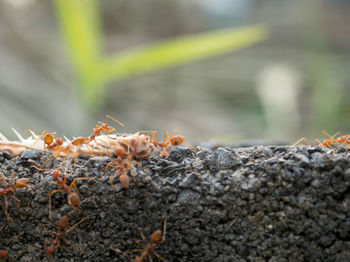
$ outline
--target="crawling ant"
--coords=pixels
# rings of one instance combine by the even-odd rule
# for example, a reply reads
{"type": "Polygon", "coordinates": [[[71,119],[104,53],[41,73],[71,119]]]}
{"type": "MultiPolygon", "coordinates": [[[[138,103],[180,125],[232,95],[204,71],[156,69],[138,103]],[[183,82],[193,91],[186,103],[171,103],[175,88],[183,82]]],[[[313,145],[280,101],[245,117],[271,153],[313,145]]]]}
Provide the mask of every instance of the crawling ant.
{"type": "MultiPolygon", "coordinates": [[[[80,199],[78,193],[74,192],[73,191],[73,186],[77,192],[79,192],[75,184],[77,180],[88,180],[92,178],[83,177],[79,177],[74,179],[69,186],[66,183],[66,175],[65,175],[63,180],[61,177],[61,173],[58,169],[54,169],[51,173],[52,178],[56,180],[58,182],[51,182],[54,184],[62,188],[63,189],[58,189],[54,190],[49,193],[49,215],[51,222],[52,220],[52,206],[51,201],[52,195],[56,193],[65,191],[67,194],[68,204],[72,206],[73,208],[79,212],[81,212],[81,210],[77,207],[80,206],[80,199]]],[[[31,166],[39,170],[44,170],[46,171],[48,169],[41,169],[34,166],[31,166]]]]}
{"type": "Polygon", "coordinates": [[[159,259],[164,261],[168,261],[168,260],[158,254],[153,248],[156,244],[162,243],[165,242],[166,227],[166,223],[168,219],[168,217],[165,218],[163,229],[163,234],[161,230],[157,230],[152,233],[150,239],[152,240],[149,242],[144,235],[141,229],[136,225],[136,227],[140,233],[143,243],[139,241],[134,238],[135,242],[139,245],[145,248],[141,249],[134,249],[125,253],[126,256],[129,253],[137,252],[141,252],[141,254],[140,255],[135,257],[134,262],[142,262],[147,256],[150,262],[152,262],[151,252],[159,259]]]}
{"type": "Polygon", "coordinates": [[[119,124],[119,125],[124,126],[124,124],[120,122],[111,116],[110,115],[106,115],[106,123],[105,123],[98,121],[99,125],[96,125],[95,129],[94,127],[93,129],[94,133],[88,137],[86,138],[82,137],[78,137],[74,139],[73,139],[71,143],[76,146],[83,145],[81,144],[86,144],[94,140],[96,136],[100,135],[102,131],[108,132],[109,133],[115,131],[115,128],[112,127],[108,125],[108,119],[110,119],[114,121],[119,124]]]}
{"type": "Polygon", "coordinates": [[[60,137],[56,137],[55,135],[48,133],[47,133],[44,138],[44,143],[46,146],[46,148],[52,150],[52,149],[62,145],[63,143],[63,141],[60,137]]]}
{"type": "Polygon", "coordinates": [[[52,220],[51,208],[51,196],[55,193],[61,192],[65,191],[67,194],[68,204],[70,205],[79,212],[82,212],[78,208],[79,205],[80,207],[80,199],[78,193],[73,192],[72,188],[74,187],[77,192],[79,192],[75,184],[77,180],[87,180],[91,178],[81,177],[79,177],[74,179],[69,186],[66,183],[66,176],[65,174],[63,181],[60,175],[62,174],[56,169],[54,170],[53,170],[51,174],[54,179],[58,182],[52,182],[55,184],[63,188],[61,189],[54,190],[49,193],[49,204],[50,220],[52,220]]]}
{"type": "Polygon", "coordinates": [[[27,186],[29,182],[29,179],[27,178],[21,178],[17,180],[14,186],[13,185],[14,172],[13,174],[12,172],[10,184],[8,187],[6,181],[5,177],[1,172],[1,181],[2,180],[4,185],[4,189],[0,189],[0,196],[3,196],[4,198],[4,211],[6,218],[7,216],[7,221],[13,221],[13,219],[9,216],[8,211],[8,204],[7,195],[11,196],[13,199],[17,201],[17,204],[16,208],[17,210],[20,205],[21,201],[15,196],[14,195],[15,191],[19,188],[22,188],[27,186]]]}
{"type": "Polygon", "coordinates": [[[81,220],[68,229],[66,230],[65,230],[68,225],[68,216],[66,215],[62,217],[61,217],[57,224],[55,224],[51,221],[53,225],[58,231],[59,232],[55,233],[48,231],[45,227],[41,225],[44,230],[49,234],[53,235],[56,237],[54,239],[46,240],[45,243],[50,242],[52,243],[48,246],[47,245],[45,252],[50,255],[53,255],[55,252],[55,248],[62,248],[60,244],[61,239],[65,241],[68,245],[72,245],[71,244],[64,236],[71,232],[74,228],[88,219],[90,217],[86,217],[81,220]]]}
{"type": "Polygon", "coordinates": [[[114,200],[116,200],[116,192],[113,183],[113,178],[119,176],[120,184],[121,184],[123,188],[127,189],[129,187],[130,181],[128,174],[127,176],[127,172],[129,169],[132,174],[134,178],[135,176],[131,168],[132,164],[134,163],[140,166],[141,168],[141,164],[140,164],[136,161],[135,160],[131,161],[132,156],[126,154],[125,150],[121,148],[120,148],[115,151],[114,155],[118,157],[116,161],[111,158],[109,159],[117,166],[115,166],[110,163],[106,166],[106,168],[111,167],[119,171],[119,173],[117,174],[111,175],[109,178],[110,183],[114,193],[114,200]],[[125,159],[124,157],[127,155],[125,159]]]}
{"type": "MultiPolygon", "coordinates": [[[[325,140],[321,141],[317,139],[315,139],[315,146],[321,145],[319,146],[325,146],[331,148],[333,148],[333,145],[337,143],[340,143],[340,140],[334,138],[341,133],[339,132],[338,132],[332,136],[327,133],[327,132],[323,130],[322,132],[325,137],[329,139],[323,139],[325,140]]],[[[303,137],[297,141],[292,145],[295,146],[301,142],[303,141],[307,144],[305,145],[310,145],[305,137],[303,137]]]]}
{"type": "MultiPolygon", "coordinates": [[[[0,261],[6,261],[9,257],[9,249],[8,247],[4,248],[0,247],[0,261]]],[[[12,237],[5,242],[6,247],[13,239],[17,238],[22,235],[23,235],[24,232],[20,232],[20,233],[12,237]]]]}
{"type": "Polygon", "coordinates": [[[57,136],[53,133],[49,133],[45,130],[44,130],[32,146],[33,146],[43,137],[45,138],[43,139],[44,145],[44,149],[48,149],[50,150],[54,149],[54,148],[62,145],[63,144],[63,140],[59,137],[57,136]]]}
{"type": "Polygon", "coordinates": [[[325,131],[323,131],[324,135],[328,137],[332,140],[333,143],[338,143],[343,144],[347,143],[348,144],[346,150],[347,152],[350,148],[350,135],[343,135],[339,137],[336,139],[334,138],[338,135],[340,135],[340,132],[338,132],[333,136],[332,137],[325,131]]]}
{"type": "Polygon", "coordinates": [[[177,146],[181,144],[185,144],[186,146],[191,147],[191,146],[186,143],[184,137],[180,135],[176,135],[174,134],[178,131],[177,130],[176,128],[170,137],[169,136],[169,140],[167,143],[166,141],[169,135],[169,134],[166,130],[163,142],[158,142],[156,139],[155,133],[153,133],[152,143],[157,147],[163,148],[162,149],[161,153],[160,151],[160,156],[169,156],[169,153],[166,151],[170,146],[173,150],[173,146],[177,146]]]}

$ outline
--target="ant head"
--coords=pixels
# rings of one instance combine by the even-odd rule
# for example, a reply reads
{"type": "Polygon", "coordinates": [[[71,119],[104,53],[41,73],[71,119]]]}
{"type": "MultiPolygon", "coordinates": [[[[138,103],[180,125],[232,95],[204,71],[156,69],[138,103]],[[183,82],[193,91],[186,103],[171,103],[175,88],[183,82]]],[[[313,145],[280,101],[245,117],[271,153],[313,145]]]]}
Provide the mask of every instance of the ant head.
{"type": "Polygon", "coordinates": [[[170,142],[173,146],[177,146],[185,142],[183,141],[185,140],[183,136],[175,136],[171,138],[170,137],[170,142]]]}
{"type": "Polygon", "coordinates": [[[116,157],[117,156],[118,158],[118,156],[122,157],[125,153],[125,150],[121,148],[117,148],[114,153],[116,157]]]}
{"type": "Polygon", "coordinates": [[[59,220],[57,225],[63,230],[68,226],[68,216],[66,215],[62,217],[61,216],[60,220],[59,220]]]}
{"type": "Polygon", "coordinates": [[[7,249],[0,249],[0,256],[1,260],[3,258],[8,258],[9,254],[9,253],[7,249]]]}
{"type": "Polygon", "coordinates": [[[157,230],[153,232],[151,236],[151,241],[154,243],[158,243],[161,239],[162,235],[162,231],[161,230],[157,230]]]}
{"type": "Polygon", "coordinates": [[[54,179],[58,178],[58,176],[59,178],[61,174],[60,171],[59,172],[56,168],[55,170],[53,170],[51,174],[54,179]]]}
{"type": "Polygon", "coordinates": [[[53,141],[53,139],[54,139],[52,135],[48,133],[49,134],[46,134],[44,138],[44,142],[46,145],[50,145],[53,141]]]}
{"type": "Polygon", "coordinates": [[[48,246],[46,249],[46,253],[50,255],[53,255],[55,251],[55,247],[52,245],[48,246]]]}

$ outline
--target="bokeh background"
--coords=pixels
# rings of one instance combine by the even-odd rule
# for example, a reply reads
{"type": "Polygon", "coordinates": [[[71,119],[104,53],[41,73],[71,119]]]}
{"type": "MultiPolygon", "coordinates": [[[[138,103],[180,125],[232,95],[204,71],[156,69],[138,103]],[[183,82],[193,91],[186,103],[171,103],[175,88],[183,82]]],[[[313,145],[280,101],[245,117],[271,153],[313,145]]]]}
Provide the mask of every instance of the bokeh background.
{"type": "Polygon", "coordinates": [[[176,127],[190,142],[215,141],[234,144],[244,141],[282,141],[292,143],[302,136],[309,138],[322,138],[321,131],[350,133],[350,0],[298,0],[292,1],[270,0],[104,0],[68,0],[80,6],[80,13],[67,9],[63,0],[0,0],[0,132],[11,139],[15,138],[11,126],[23,134],[27,128],[39,133],[45,129],[69,137],[90,135],[97,120],[103,121],[108,113],[127,125],[117,129],[121,132],[134,132],[141,130],[173,131],[176,127]],[[98,42],[101,54],[105,59],[123,54],[127,51],[183,36],[194,36],[198,34],[228,28],[238,28],[261,25],[267,34],[260,40],[241,48],[181,63],[162,67],[135,74],[131,73],[120,78],[116,77],[93,86],[97,89],[96,102],[92,94],[88,103],[84,98],[90,87],[86,80],[94,73],[95,67],[90,67],[84,74],[79,71],[85,65],[77,65],[77,55],[83,61],[90,56],[88,47],[98,42]],[[79,29],[79,14],[86,14],[86,26],[91,34],[84,38],[84,31],[79,29]],[[73,28],[75,32],[71,38],[78,38],[78,47],[71,46],[66,33],[73,28]]]}

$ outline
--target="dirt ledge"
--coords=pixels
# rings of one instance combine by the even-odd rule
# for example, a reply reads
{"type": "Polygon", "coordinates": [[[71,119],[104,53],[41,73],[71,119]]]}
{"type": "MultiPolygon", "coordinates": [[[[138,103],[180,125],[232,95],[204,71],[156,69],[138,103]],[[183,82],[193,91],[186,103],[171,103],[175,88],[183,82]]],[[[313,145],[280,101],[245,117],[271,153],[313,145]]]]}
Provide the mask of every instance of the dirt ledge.
{"type": "MultiPolygon", "coordinates": [[[[17,214],[14,201],[10,203],[9,213],[15,222],[7,222],[3,212],[0,213],[0,218],[4,226],[0,234],[0,245],[9,247],[10,260],[25,262],[34,261],[128,261],[137,254],[126,256],[122,253],[139,247],[132,238],[141,239],[135,225],[141,227],[147,238],[155,229],[162,229],[164,218],[169,215],[165,242],[156,246],[155,250],[162,256],[171,261],[350,261],[350,152],[346,153],[344,149],[333,150],[323,147],[260,146],[244,148],[219,148],[215,150],[200,148],[196,151],[178,148],[167,158],[152,157],[149,161],[140,161],[142,168],[135,166],[136,179],[131,181],[129,190],[122,189],[116,177],[117,200],[113,202],[113,194],[108,178],[114,171],[105,169],[108,158],[79,158],[75,170],[68,169],[69,181],[76,177],[92,177],[97,179],[77,181],[77,185],[82,199],[81,208],[90,218],[78,226],[66,236],[72,247],[62,242],[63,249],[58,249],[52,258],[43,252],[44,241],[55,237],[45,232],[40,225],[55,231],[48,218],[48,192],[57,189],[48,171],[38,173],[31,165],[39,166],[49,157],[46,152],[28,150],[19,157],[11,157],[6,153],[0,151],[0,170],[9,178],[13,172],[16,178],[29,177],[31,186],[18,190],[15,195],[22,201],[17,214]],[[23,231],[21,236],[7,243],[9,238],[23,231]]],[[[54,221],[67,214],[72,225],[85,216],[77,212],[67,203],[66,193],[57,193],[52,197],[54,221]]],[[[49,161],[48,167],[58,166],[61,160],[49,161]]]]}

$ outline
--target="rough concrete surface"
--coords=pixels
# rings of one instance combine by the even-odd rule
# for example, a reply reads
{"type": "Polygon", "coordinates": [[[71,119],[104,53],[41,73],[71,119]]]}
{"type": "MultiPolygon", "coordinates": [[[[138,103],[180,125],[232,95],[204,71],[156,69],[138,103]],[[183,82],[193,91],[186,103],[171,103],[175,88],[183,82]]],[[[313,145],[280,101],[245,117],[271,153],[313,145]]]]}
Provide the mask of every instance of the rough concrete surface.
{"type": "MultiPolygon", "coordinates": [[[[136,178],[131,180],[129,189],[122,188],[117,177],[113,180],[117,191],[115,202],[108,177],[117,171],[106,167],[109,157],[79,158],[74,168],[69,164],[66,170],[69,184],[75,177],[87,177],[95,179],[77,181],[81,202],[80,209],[85,213],[79,213],[68,204],[66,192],[54,193],[52,199],[52,210],[55,223],[66,214],[69,218],[69,227],[89,215],[88,220],[78,225],[65,236],[71,246],[61,239],[61,248],[56,250],[53,256],[46,255],[44,249],[55,236],[46,232],[43,227],[52,232],[58,232],[49,221],[49,192],[60,188],[53,183],[50,171],[38,171],[30,166],[41,166],[48,157],[48,153],[28,150],[19,157],[11,157],[6,153],[0,152],[1,171],[6,177],[9,184],[11,174],[15,173],[15,180],[25,177],[31,179],[28,187],[18,189],[14,194],[21,202],[19,210],[10,196],[8,211],[14,222],[7,222],[4,212],[4,197],[0,195],[2,210],[0,214],[0,246],[8,248],[10,261],[129,261],[141,253],[124,253],[131,250],[143,248],[133,240],[142,240],[135,224],[140,227],[148,240],[154,230],[163,228],[164,219],[168,217],[165,243],[155,245],[154,250],[160,255],[170,261],[350,261],[350,196],[349,192],[350,176],[350,153],[343,148],[335,149],[307,146],[296,147],[280,146],[261,146],[244,148],[220,148],[216,149],[200,148],[195,150],[178,148],[166,158],[153,157],[149,160],[138,161],[143,167],[133,166],[136,178]]],[[[63,166],[58,158],[47,163],[46,168],[63,166]]],[[[159,260],[152,253],[153,261],[159,260]]]]}

